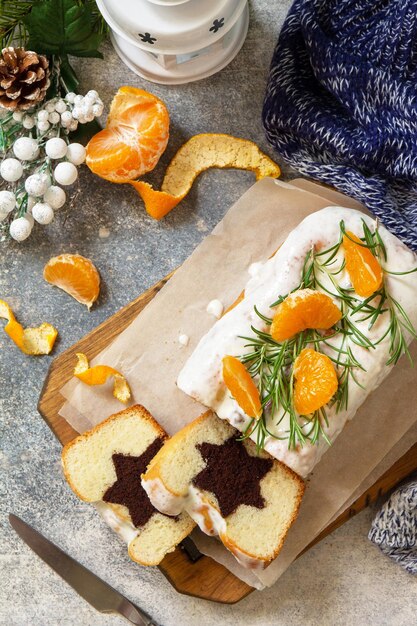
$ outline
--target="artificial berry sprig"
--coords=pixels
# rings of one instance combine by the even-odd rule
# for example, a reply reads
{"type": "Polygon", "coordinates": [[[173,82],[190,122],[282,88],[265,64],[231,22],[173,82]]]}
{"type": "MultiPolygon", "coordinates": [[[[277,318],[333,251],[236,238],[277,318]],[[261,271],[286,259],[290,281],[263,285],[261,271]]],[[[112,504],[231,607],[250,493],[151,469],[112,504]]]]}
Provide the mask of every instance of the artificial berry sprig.
{"type": "Polygon", "coordinates": [[[35,221],[43,225],[49,224],[54,218],[54,212],[65,204],[66,194],[62,187],[70,186],[77,180],[78,174],[77,167],[85,161],[85,149],[80,143],[70,143],[69,133],[77,130],[79,124],[84,124],[93,120],[103,113],[103,104],[96,91],[91,90],[84,96],[70,92],[64,98],[56,97],[43,103],[29,112],[16,111],[5,115],[0,121],[0,151],[3,157],[0,167],[0,209],[0,239],[4,240],[10,237],[20,242],[24,240],[30,235],[35,221]]]}

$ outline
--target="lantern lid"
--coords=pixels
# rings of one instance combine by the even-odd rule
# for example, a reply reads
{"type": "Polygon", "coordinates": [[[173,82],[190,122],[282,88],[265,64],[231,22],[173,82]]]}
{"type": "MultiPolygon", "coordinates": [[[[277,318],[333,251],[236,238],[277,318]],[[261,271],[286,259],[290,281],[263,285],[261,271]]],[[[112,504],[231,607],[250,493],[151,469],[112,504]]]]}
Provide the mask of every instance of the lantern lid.
{"type": "Polygon", "coordinates": [[[247,0],[97,0],[98,7],[106,21],[114,32],[130,43],[155,54],[182,54],[192,52],[209,46],[225,36],[238,20],[246,6],[247,0]]]}

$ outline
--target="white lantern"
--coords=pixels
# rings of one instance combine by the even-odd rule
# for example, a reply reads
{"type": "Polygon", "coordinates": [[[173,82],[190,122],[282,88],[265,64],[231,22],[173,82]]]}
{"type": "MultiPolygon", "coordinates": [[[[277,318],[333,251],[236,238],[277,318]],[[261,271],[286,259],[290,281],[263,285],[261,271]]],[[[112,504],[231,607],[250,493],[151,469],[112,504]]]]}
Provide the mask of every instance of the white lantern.
{"type": "Polygon", "coordinates": [[[242,46],[248,30],[249,16],[247,0],[97,0],[98,7],[111,29],[111,37],[114,48],[126,65],[138,75],[150,81],[162,84],[181,84],[201,79],[216,73],[232,61],[242,46]]]}

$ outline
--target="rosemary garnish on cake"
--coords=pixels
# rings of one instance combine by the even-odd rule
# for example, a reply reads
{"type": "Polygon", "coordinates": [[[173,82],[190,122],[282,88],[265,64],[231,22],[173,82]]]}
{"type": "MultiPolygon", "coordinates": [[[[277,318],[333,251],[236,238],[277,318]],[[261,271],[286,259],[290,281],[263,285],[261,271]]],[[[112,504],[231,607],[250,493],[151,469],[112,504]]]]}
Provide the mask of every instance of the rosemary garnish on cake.
{"type": "Polygon", "coordinates": [[[263,323],[263,330],[250,326],[254,336],[241,338],[245,340],[248,352],[239,357],[256,383],[261,401],[262,411],[258,419],[253,418],[242,435],[243,439],[255,433],[258,448],[263,449],[268,436],[288,441],[288,448],[293,449],[308,443],[315,444],[321,437],[331,445],[323,427],[329,424],[325,406],[335,406],[336,412],[347,410],[349,405],[349,390],[351,382],[363,388],[360,378],[360,372],[366,371],[358,356],[353,353],[352,343],[368,351],[375,350],[378,345],[388,338],[389,344],[389,356],[385,365],[395,364],[404,353],[412,361],[407,342],[407,333],[417,339],[417,332],[402,305],[388,293],[384,274],[401,276],[417,271],[417,267],[405,272],[390,272],[382,266],[387,260],[387,252],[377,226],[373,232],[362,219],[363,235],[360,239],[345,229],[344,221],[340,222],[340,237],[334,245],[324,250],[317,250],[313,247],[307,254],[303,266],[299,285],[291,293],[281,296],[270,305],[273,310],[293,294],[300,293],[307,294],[307,290],[327,295],[340,306],[340,319],[328,331],[308,328],[283,341],[277,341],[270,332],[274,320],[264,315],[255,307],[256,314],[263,323]],[[337,373],[338,387],[330,401],[308,415],[301,415],[296,410],[294,399],[294,363],[309,348],[313,348],[315,352],[322,353],[332,362],[337,373]],[[357,283],[352,279],[352,255],[347,254],[350,245],[356,253],[362,248],[367,256],[367,267],[370,273],[369,285],[357,283]],[[366,329],[370,332],[383,314],[389,314],[389,325],[377,339],[370,339],[363,330],[363,322],[368,322],[366,329]],[[289,425],[279,437],[268,429],[267,418],[271,415],[276,416],[275,426],[279,426],[287,417],[289,425]],[[338,283],[338,276],[347,269],[353,286],[343,287],[338,283]],[[341,262],[339,252],[343,244],[345,253],[341,262]],[[335,343],[331,340],[336,336],[341,339],[335,343]]]}

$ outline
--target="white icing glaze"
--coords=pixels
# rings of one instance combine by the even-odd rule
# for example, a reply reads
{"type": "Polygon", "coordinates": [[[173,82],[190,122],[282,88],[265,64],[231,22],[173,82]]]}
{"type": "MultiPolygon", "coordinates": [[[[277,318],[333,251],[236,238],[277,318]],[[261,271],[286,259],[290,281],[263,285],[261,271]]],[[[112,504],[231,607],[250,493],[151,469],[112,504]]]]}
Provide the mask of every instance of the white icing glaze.
{"type": "Polygon", "coordinates": [[[187,497],[182,497],[171,493],[165,486],[161,479],[159,478],[146,479],[142,477],[141,483],[149,498],[153,506],[162,513],[172,516],[177,516],[184,510],[187,497]]]}
{"type": "Polygon", "coordinates": [[[202,491],[193,485],[190,485],[187,500],[185,506],[188,513],[198,525],[203,532],[210,536],[220,535],[226,533],[227,526],[225,520],[214,506],[212,506],[204,495],[202,491]]]}
{"type": "MultiPolygon", "coordinates": [[[[226,355],[241,355],[248,351],[243,340],[238,336],[252,336],[251,325],[263,330],[267,330],[254,310],[254,304],[264,316],[273,317],[273,311],[270,306],[280,295],[284,295],[296,288],[300,281],[302,268],[307,252],[314,246],[325,249],[337,242],[340,234],[340,220],[344,220],[347,229],[361,236],[363,218],[373,230],[375,224],[373,219],[357,211],[340,207],[328,207],[309,216],[295,229],[291,232],[276,254],[259,268],[249,280],[245,288],[245,297],[237,306],[219,320],[202,339],[180,373],[177,383],[179,388],[203,404],[213,409],[221,419],[226,419],[242,432],[250,421],[226,389],[222,377],[222,358],[226,355]]],[[[356,379],[364,386],[364,391],[350,379],[349,386],[349,405],[347,410],[336,412],[336,407],[326,408],[330,426],[323,428],[331,441],[335,440],[347,421],[351,419],[370,392],[376,388],[390,372],[391,367],[386,365],[389,355],[389,338],[387,337],[373,350],[366,350],[349,340],[349,345],[354,355],[367,371],[355,368],[356,379]]],[[[265,446],[267,451],[304,477],[310,473],[328,446],[322,437],[317,445],[306,444],[295,450],[288,450],[288,441],[268,436],[265,446]]],[[[413,325],[417,326],[417,272],[403,276],[385,275],[387,290],[405,309],[413,325]]],[[[417,256],[381,225],[379,231],[388,253],[387,269],[393,271],[407,271],[417,266],[417,256]]],[[[354,322],[373,343],[384,334],[389,324],[389,312],[381,314],[370,332],[367,321],[359,323],[357,313],[354,322]]],[[[281,414],[267,417],[268,430],[279,437],[288,430],[288,415],[276,426],[281,414]]],[[[341,286],[350,286],[349,278],[345,270],[336,277],[341,286]]],[[[335,346],[340,345],[340,336],[335,336],[328,341],[335,346]]],[[[335,266],[339,267],[343,257],[341,249],[335,266]]],[[[329,280],[323,273],[321,280],[329,280]]]]}
{"type": "Polygon", "coordinates": [[[252,277],[257,276],[261,271],[264,264],[265,263],[259,262],[255,262],[251,264],[248,269],[248,274],[252,277]]]}
{"type": "Polygon", "coordinates": [[[206,310],[210,315],[212,315],[218,319],[221,317],[224,309],[224,307],[221,301],[217,299],[212,300],[208,303],[206,310]]]}
{"type": "Polygon", "coordinates": [[[189,342],[189,336],[185,334],[180,334],[178,338],[179,343],[184,346],[187,346],[189,342]]]}
{"type": "Polygon", "coordinates": [[[116,513],[112,507],[104,502],[98,502],[94,505],[104,520],[110,527],[114,531],[128,544],[136,538],[139,534],[139,530],[129,521],[127,519],[123,519],[116,513]]]}

